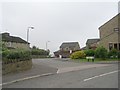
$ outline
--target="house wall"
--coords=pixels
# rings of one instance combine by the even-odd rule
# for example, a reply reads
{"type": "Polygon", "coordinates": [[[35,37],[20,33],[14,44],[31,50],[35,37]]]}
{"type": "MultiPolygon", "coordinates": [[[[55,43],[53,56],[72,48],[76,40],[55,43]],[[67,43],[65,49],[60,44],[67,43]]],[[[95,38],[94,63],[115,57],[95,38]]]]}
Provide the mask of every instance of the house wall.
{"type": "Polygon", "coordinates": [[[91,44],[86,44],[86,49],[96,49],[98,47],[99,43],[99,40],[98,42],[91,44]]]}
{"type": "Polygon", "coordinates": [[[29,44],[21,43],[9,42],[4,42],[5,46],[8,47],[17,48],[15,49],[19,48],[22,49],[26,49],[26,50],[30,49],[30,48],[29,44]]]}
{"type": "MultiPolygon", "coordinates": [[[[109,43],[113,43],[114,44],[115,43],[119,44],[120,43],[120,41],[119,41],[119,37],[118,37],[120,35],[120,32],[116,32],[114,31],[115,28],[120,28],[120,27],[118,27],[118,20],[119,19],[117,15],[116,17],[112,18],[112,19],[99,28],[99,33],[100,33],[100,42],[99,42],[99,46],[102,46],[105,47],[109,51],[109,43]]],[[[120,46],[118,45],[118,46],[120,46]]],[[[119,48],[119,47],[118,48],[119,48]]]]}

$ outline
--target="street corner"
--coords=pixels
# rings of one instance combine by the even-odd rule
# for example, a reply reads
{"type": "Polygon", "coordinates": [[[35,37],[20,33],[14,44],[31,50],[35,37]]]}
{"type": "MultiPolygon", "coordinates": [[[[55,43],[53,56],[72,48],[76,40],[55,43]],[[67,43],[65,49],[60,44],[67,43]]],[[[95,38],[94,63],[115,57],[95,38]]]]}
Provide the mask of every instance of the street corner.
{"type": "Polygon", "coordinates": [[[0,84],[2,85],[0,86],[9,84],[22,81],[31,79],[45,76],[53,75],[57,73],[58,69],[56,68],[45,65],[40,65],[42,64],[36,65],[38,64],[33,64],[32,68],[29,70],[15,73],[11,73],[3,76],[2,78],[3,82],[4,83],[0,84]]]}

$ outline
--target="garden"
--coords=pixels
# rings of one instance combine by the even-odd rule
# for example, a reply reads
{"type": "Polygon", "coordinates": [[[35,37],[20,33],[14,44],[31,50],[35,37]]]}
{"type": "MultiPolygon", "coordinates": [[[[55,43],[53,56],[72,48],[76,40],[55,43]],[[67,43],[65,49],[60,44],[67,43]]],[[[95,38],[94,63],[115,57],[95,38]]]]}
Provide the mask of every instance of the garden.
{"type": "Polygon", "coordinates": [[[100,61],[119,61],[120,59],[120,51],[116,50],[117,49],[112,49],[112,50],[108,52],[104,47],[99,47],[94,50],[90,49],[87,50],[77,51],[71,54],[70,58],[74,60],[77,60],[82,62],[86,62],[89,61],[85,58],[88,57],[94,57],[94,60],[95,62],[100,61]]]}

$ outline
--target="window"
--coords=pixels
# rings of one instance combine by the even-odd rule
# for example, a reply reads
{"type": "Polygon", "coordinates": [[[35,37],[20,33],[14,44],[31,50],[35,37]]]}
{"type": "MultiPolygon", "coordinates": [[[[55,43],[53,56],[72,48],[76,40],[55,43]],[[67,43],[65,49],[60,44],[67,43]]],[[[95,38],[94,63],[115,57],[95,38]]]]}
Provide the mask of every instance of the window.
{"type": "Polygon", "coordinates": [[[117,43],[114,44],[114,49],[117,49],[117,43]]]}
{"type": "Polygon", "coordinates": [[[109,43],[109,50],[112,50],[113,48],[113,44],[111,43],[109,43]]]}
{"type": "Polygon", "coordinates": [[[11,42],[8,42],[7,45],[7,47],[11,47],[11,42]]]}
{"type": "Polygon", "coordinates": [[[66,47],[65,50],[68,51],[69,51],[69,47],[66,47]]]}
{"type": "Polygon", "coordinates": [[[120,49],[120,42],[119,44],[119,51],[120,49]]]}
{"type": "Polygon", "coordinates": [[[119,32],[119,28],[114,28],[114,32],[119,32]]]}

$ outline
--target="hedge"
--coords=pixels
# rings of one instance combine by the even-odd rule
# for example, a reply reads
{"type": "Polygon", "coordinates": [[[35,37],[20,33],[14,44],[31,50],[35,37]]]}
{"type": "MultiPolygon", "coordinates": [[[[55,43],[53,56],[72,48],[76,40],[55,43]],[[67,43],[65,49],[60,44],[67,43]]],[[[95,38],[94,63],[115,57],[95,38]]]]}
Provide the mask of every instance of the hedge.
{"type": "Polygon", "coordinates": [[[34,55],[49,55],[49,51],[48,51],[41,49],[31,49],[31,54],[34,55]]]}
{"type": "Polygon", "coordinates": [[[2,59],[3,63],[8,63],[21,61],[28,60],[32,59],[31,58],[31,52],[30,51],[20,50],[4,50],[6,51],[2,51],[2,59]]]}

